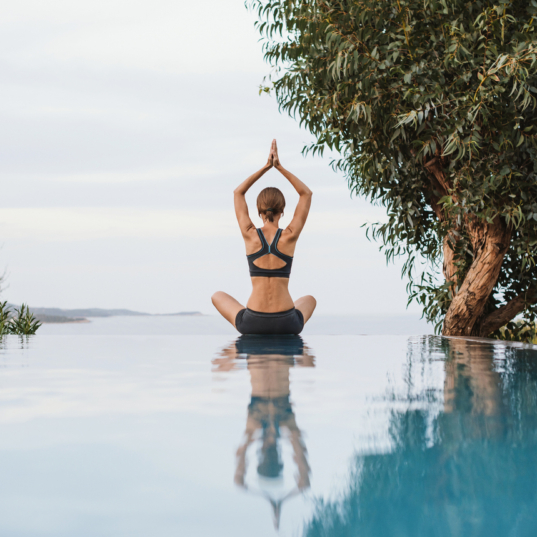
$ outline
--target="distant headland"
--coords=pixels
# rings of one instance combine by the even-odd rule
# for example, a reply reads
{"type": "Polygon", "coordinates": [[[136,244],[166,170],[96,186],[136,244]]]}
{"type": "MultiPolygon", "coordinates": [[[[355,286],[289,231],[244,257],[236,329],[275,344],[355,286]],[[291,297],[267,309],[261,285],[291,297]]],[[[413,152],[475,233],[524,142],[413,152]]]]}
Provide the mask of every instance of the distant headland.
{"type": "MultiPolygon", "coordinates": [[[[192,311],[158,314],[153,314],[125,309],[111,309],[93,308],[69,309],[36,307],[31,307],[30,310],[34,317],[44,323],[62,323],[85,322],[89,322],[88,318],[120,316],[201,316],[202,312],[192,311]]],[[[17,306],[10,305],[12,308],[17,306]]]]}

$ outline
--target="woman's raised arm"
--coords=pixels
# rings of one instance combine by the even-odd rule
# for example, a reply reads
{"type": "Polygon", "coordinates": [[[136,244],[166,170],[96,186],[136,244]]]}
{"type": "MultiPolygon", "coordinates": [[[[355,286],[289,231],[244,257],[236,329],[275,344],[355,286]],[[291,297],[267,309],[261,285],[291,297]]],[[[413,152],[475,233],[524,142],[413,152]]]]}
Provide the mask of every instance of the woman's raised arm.
{"type": "Polygon", "coordinates": [[[305,224],[311,207],[312,191],[300,180],[293,174],[281,165],[278,154],[276,140],[273,140],[272,145],[271,154],[273,165],[280,173],[282,173],[295,189],[300,196],[293,218],[287,227],[286,230],[290,231],[293,237],[298,238],[305,224]]]}
{"type": "Polygon", "coordinates": [[[234,190],[234,203],[236,216],[242,234],[245,238],[249,230],[255,227],[249,216],[248,207],[245,198],[246,193],[256,181],[262,177],[269,169],[273,167],[272,158],[272,149],[267,162],[265,166],[250,176],[234,190]]]}

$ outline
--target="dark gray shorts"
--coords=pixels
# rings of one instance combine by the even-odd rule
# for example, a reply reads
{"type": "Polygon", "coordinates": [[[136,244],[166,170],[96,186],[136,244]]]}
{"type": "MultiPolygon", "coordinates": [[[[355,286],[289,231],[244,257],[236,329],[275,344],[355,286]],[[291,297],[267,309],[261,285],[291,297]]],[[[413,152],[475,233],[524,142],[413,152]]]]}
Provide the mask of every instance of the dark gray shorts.
{"type": "Polygon", "coordinates": [[[268,335],[289,334],[299,335],[304,326],[304,319],[302,313],[296,308],[281,312],[271,313],[257,312],[246,308],[237,313],[235,325],[238,331],[242,334],[268,335]]]}

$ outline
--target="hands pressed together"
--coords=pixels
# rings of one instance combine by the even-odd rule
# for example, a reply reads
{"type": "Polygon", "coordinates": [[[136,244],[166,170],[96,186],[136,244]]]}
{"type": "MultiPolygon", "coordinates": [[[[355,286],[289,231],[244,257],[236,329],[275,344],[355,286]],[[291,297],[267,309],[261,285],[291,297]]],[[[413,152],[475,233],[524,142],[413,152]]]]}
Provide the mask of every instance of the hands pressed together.
{"type": "Polygon", "coordinates": [[[277,145],[276,139],[273,139],[267,163],[268,168],[274,167],[278,168],[281,164],[279,160],[277,145]]]}
{"type": "Polygon", "coordinates": [[[248,214],[248,207],[245,198],[247,192],[267,171],[274,167],[288,180],[299,196],[299,200],[292,220],[287,230],[292,229],[295,237],[298,237],[305,223],[310,209],[312,192],[304,183],[288,170],[283,167],[279,158],[277,144],[275,138],[272,142],[270,151],[267,162],[263,167],[255,172],[241,183],[234,191],[234,199],[236,214],[244,237],[249,236],[249,231],[255,228],[248,214]]]}

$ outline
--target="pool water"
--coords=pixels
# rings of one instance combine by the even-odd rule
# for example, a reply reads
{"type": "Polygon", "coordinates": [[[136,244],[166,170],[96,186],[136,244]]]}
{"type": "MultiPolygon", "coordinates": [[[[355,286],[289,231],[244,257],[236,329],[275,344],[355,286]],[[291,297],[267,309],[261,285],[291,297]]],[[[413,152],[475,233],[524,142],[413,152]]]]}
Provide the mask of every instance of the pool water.
{"type": "Polygon", "coordinates": [[[312,335],[272,338],[201,334],[191,335],[44,334],[25,340],[10,336],[3,342],[0,354],[0,536],[186,536],[323,536],[534,536],[537,524],[537,347],[431,336],[312,335]]]}

